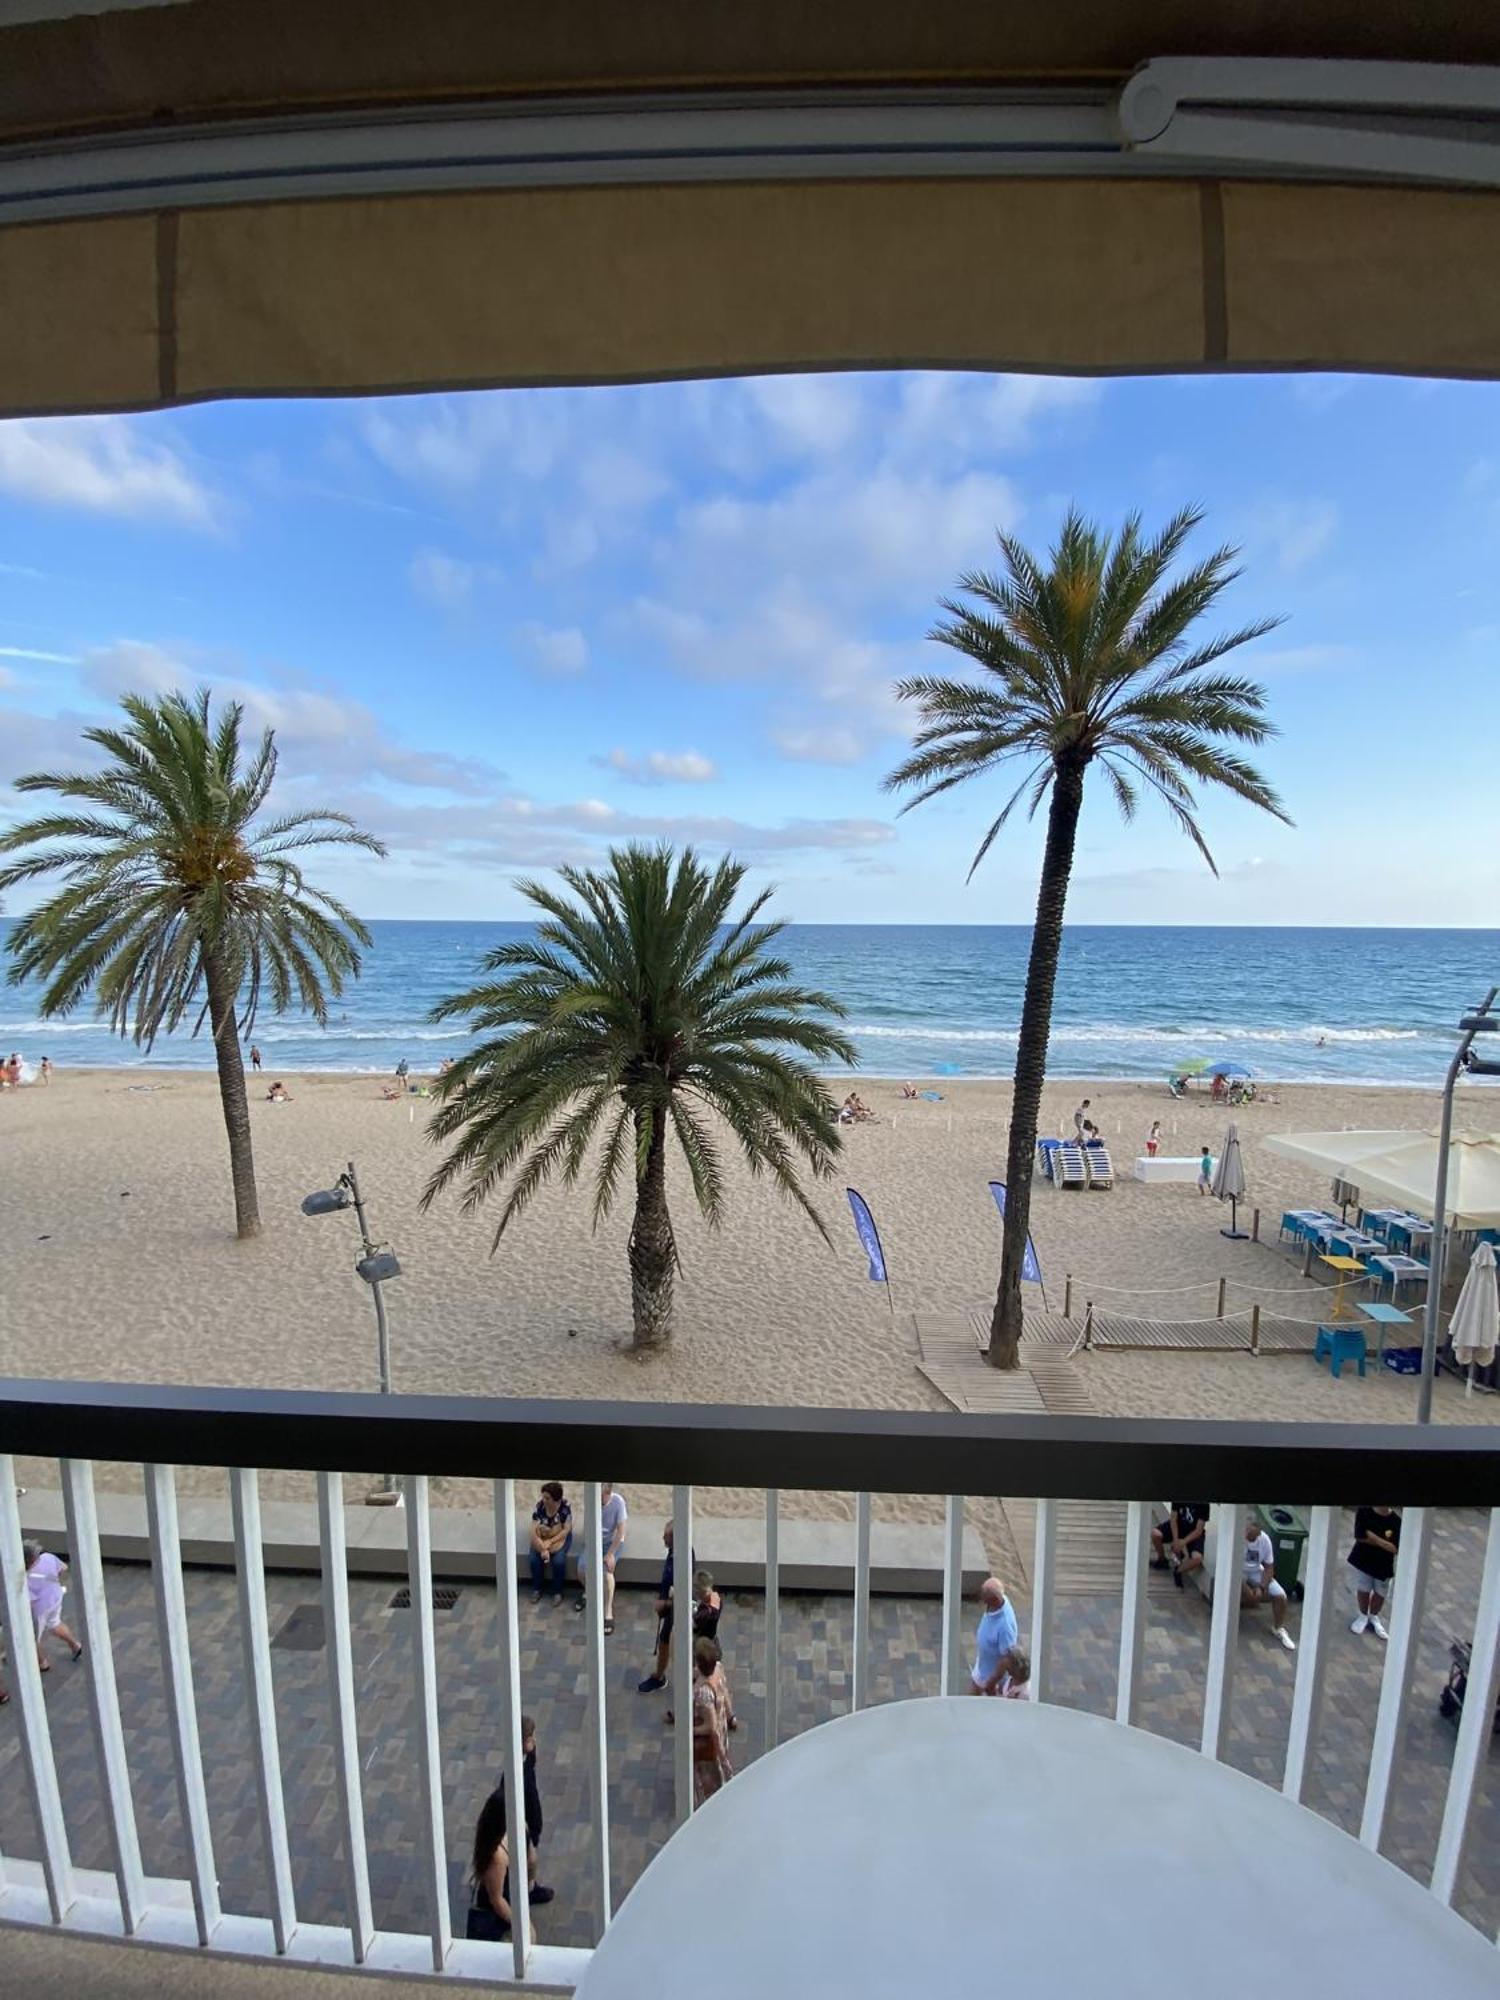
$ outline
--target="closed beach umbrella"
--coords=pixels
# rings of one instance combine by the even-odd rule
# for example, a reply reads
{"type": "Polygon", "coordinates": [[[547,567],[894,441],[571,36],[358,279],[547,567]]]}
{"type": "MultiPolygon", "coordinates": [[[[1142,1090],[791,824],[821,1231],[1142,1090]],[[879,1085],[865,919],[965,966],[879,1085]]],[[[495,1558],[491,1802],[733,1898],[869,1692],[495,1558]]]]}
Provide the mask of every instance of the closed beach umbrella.
{"type": "Polygon", "coordinates": [[[1245,1233],[1237,1230],[1237,1201],[1245,1196],[1246,1189],[1242,1159],[1236,1124],[1230,1122],[1220,1153],[1212,1185],[1213,1194],[1221,1201],[1227,1199],[1231,1205],[1231,1227],[1219,1232],[1232,1240],[1245,1240],[1245,1233]]]}
{"type": "Polygon", "coordinates": [[[1487,1366],[1493,1361],[1500,1338],[1500,1295],[1497,1290],[1495,1253],[1491,1244],[1483,1242],[1476,1249],[1450,1322],[1449,1333],[1455,1361],[1469,1369],[1469,1391],[1472,1392],[1472,1371],[1475,1366],[1487,1366]]]}

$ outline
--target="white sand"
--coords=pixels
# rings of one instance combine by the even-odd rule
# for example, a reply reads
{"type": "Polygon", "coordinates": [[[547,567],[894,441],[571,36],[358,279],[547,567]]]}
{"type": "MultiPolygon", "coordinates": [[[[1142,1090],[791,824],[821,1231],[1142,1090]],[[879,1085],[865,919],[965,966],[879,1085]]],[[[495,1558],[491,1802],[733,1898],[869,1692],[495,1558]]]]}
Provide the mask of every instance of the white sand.
{"type": "MultiPolygon", "coordinates": [[[[843,1170],[817,1197],[834,1242],[830,1250],[798,1212],[737,1171],[728,1226],[715,1237],[698,1218],[683,1174],[672,1178],[673,1210],[683,1263],[676,1340],[668,1355],[642,1362],[620,1352],[629,1325],[625,1206],[594,1236],[584,1194],[549,1188],[491,1257],[492,1220],[463,1217],[453,1197],[421,1215],[417,1198],[437,1156],[425,1134],[426,1102],[384,1103],[374,1078],[287,1075],[292,1104],[252,1103],[264,1235],[248,1245],[234,1240],[226,1144],[214,1077],[190,1072],[61,1072],[51,1086],[0,1094],[6,1254],[0,1268],[5,1373],[175,1383],[374,1388],[373,1313],[352,1267],[356,1244],[351,1217],[303,1218],[299,1200],[356,1159],[376,1229],[399,1251],[404,1273],[389,1289],[397,1389],[424,1392],[933,1409],[945,1406],[916,1371],[912,1312],[978,1306],[993,1293],[1000,1229],[986,1180],[1003,1172],[1008,1085],[943,1081],[943,1103],[902,1104],[896,1083],[860,1086],[881,1122],[847,1131],[843,1170]],[[867,1278],[843,1196],[846,1179],[870,1199],[884,1238],[898,1312],[867,1278]]],[[[1071,1271],[1075,1303],[1163,1319],[1213,1313],[1218,1274],[1231,1276],[1230,1304],[1311,1315],[1295,1259],[1273,1246],[1282,1208],[1326,1200],[1329,1188],[1256,1145],[1270,1131],[1346,1126],[1430,1127],[1438,1109],[1432,1093],[1302,1086],[1231,1114],[1201,1098],[1174,1103],[1161,1085],[1050,1086],[1043,1129],[1061,1129],[1085,1092],[1122,1176],[1113,1193],[1035,1192],[1032,1223],[1054,1310],[1071,1271]],[[1226,1241],[1227,1211],[1187,1186],[1140,1186],[1129,1173],[1152,1117],[1163,1118],[1168,1152],[1217,1146],[1230,1114],[1239,1122],[1251,1200],[1262,1209],[1266,1246],[1226,1241]]],[[[1415,1386],[1382,1370],[1334,1383],[1305,1356],[1093,1353],[1080,1361],[1101,1412],[1397,1422],[1412,1415],[1415,1386]]],[[[1439,1383],[1441,1420],[1500,1421],[1500,1398],[1465,1398],[1439,1383]]],[[[734,1510],[759,1498],[723,1492],[715,1503],[734,1510]]]]}

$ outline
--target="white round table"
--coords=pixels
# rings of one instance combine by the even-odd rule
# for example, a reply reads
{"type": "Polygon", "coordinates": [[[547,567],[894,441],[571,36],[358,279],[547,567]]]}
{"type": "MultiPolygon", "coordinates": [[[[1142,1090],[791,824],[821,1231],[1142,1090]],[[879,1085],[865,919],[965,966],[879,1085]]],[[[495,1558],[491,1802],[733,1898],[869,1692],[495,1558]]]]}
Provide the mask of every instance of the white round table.
{"type": "Polygon", "coordinates": [[[994,1994],[1021,2000],[1305,2000],[1360,1990],[1491,2000],[1500,1992],[1500,1952],[1393,1865],[1261,1783],[1143,1731],[1048,1705],[958,1698],[886,1704],[811,1730],[741,1772],[670,1840],[623,1904],[578,1987],[581,2000],[797,2000],[803,1995],[899,2000],[994,1994]]]}

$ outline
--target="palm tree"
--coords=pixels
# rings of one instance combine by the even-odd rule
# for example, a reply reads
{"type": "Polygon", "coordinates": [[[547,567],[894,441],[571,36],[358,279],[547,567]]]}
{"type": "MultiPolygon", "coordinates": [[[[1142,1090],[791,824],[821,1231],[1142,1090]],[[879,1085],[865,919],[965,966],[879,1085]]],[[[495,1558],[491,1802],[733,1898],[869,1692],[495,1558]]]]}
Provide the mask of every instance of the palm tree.
{"type": "Polygon", "coordinates": [[[693,852],[633,845],[611,851],[605,871],[561,869],[562,890],[526,881],[521,892],[540,914],[534,939],[500,946],[484,960],[492,980],[443,1000],[433,1020],[465,1019],[482,1038],[443,1078],[431,1136],[457,1141],[427,1185],[423,1205],[461,1179],[463,1209],[473,1212],[509,1181],[491,1249],[554,1172],[570,1187],[588,1173],[595,1228],[608,1215],[628,1169],[636,1198],[629,1248],[635,1350],[658,1349],[670,1340],[677,1255],[667,1196],[668,1139],[676,1140],[702,1214],[716,1228],[726,1212],[722,1128],[756,1176],[764,1173],[828,1236],[800,1181],[798,1157],[817,1179],[829,1176],[840,1145],[834,1103],[810,1064],[854,1061],[850,1042],[818,1017],[843,1015],[830,996],[792,983],[789,963],[767,950],[784,924],[757,921],[772,892],[763,890],[737,919],[730,915],[746,869],[729,858],[710,870],[693,852]]]}
{"type": "Polygon", "coordinates": [[[277,754],[270,728],[242,761],[240,704],[228,703],[213,718],[207,689],[193,696],[123,697],[124,725],[88,728],[82,735],[109,760],[101,771],[82,774],[34,773],[15,780],[22,792],[49,792],[74,805],[16,825],[0,836],[0,853],[25,856],[0,870],[0,891],[52,874],[64,885],[11,928],[9,980],[45,980],[39,1011],[45,1018],[67,1016],[91,990],[100,1015],[146,1050],[194,1013],[193,1033],[210,1024],[230,1153],[238,1236],[253,1237],[260,1227],[240,1037],[252,1031],[265,985],[277,1014],[296,1004],[323,1024],[328,1002],[360,968],[359,946],[370,942],[365,926],[330,895],[307,884],[295,855],[312,846],[351,845],[384,855],[382,845],[339,812],[299,812],[256,823],[276,775],[277,754]]]}
{"type": "Polygon", "coordinates": [[[986,677],[977,682],[922,675],[897,683],[898,695],[919,704],[923,720],[911,754],[886,778],[886,789],[917,787],[905,810],[1016,758],[1026,765],[1021,781],[985,831],[969,871],[970,879],[1023,796],[1031,816],[1050,795],[1046,838],[1015,1065],[1001,1271],[987,1355],[997,1368],[1017,1368],[1022,1324],[1020,1281],[1028,1230],[1034,1152],[1065,906],[1087,773],[1097,763],[1126,822],[1133,819],[1142,788],[1161,802],[1217,873],[1195,813],[1194,785],[1220,787],[1285,821],[1288,816],[1266,779],[1226,743],[1260,744],[1274,733],[1259,684],[1214,668],[1227,653],[1273,629],[1279,619],[1262,620],[1205,640],[1191,640],[1190,631],[1238,575],[1236,549],[1224,547],[1173,577],[1168,572],[1202,513],[1188,507],[1149,540],[1132,514],[1113,540],[1071,509],[1045,565],[1012,536],[998,536],[1006,574],[970,573],[959,580],[966,600],[943,600],[947,618],[929,636],[974,661],[986,677]]]}

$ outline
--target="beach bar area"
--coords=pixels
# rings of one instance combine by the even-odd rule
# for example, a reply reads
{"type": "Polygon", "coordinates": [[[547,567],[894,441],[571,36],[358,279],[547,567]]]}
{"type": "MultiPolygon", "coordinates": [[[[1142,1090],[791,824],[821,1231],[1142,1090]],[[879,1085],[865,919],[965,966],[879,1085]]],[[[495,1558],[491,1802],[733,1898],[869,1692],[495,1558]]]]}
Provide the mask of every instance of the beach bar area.
{"type": "MultiPolygon", "coordinates": [[[[68,1237],[21,1171],[6,1193],[50,1317],[9,1330],[37,1365],[0,1380],[0,1579],[7,1636],[0,1983],[193,1997],[416,1990],[889,1997],[1006,1986],[1034,2000],[1326,1995],[1380,1978],[1462,1999],[1496,1991],[1500,1921],[1500,1449],[1454,1383],[1440,1423],[1412,1424],[1411,1396],[1312,1350],[1166,1355],[1172,1389],[1217,1413],[1166,1414],[1139,1354],[1115,1358],[1133,1414],[1095,1409],[1069,1369],[1093,1319],[1029,1310],[1025,1367],[982,1365],[969,1302],[924,1343],[924,1297],[899,1274],[966,1235],[993,1265],[995,1129],[922,1121],[849,1129],[908,1201],[878,1306],[833,1322],[801,1266],[737,1248],[720,1335],[661,1366],[673,1400],[647,1398],[576,1299],[592,1279],[586,1239],[503,1276],[540,1326],[541,1357],[493,1342],[472,1274],[432,1254],[433,1340],[390,1393],[224,1382],[228,1356],[370,1380],[312,1254],[259,1281],[193,1218],[194,1154],[149,1126],[157,1083],[132,1083],[141,1179],[68,1196],[95,1235],[68,1237]],[[579,1544],[600,1551],[612,1484],[666,1496],[621,1581],[618,1636],[596,1585],[526,1602],[514,1558],[540,1483],[572,1482],[579,1544]],[[703,1784],[704,1684],[686,1586],[712,1549],[740,1638],[734,1782],[703,1784]],[[508,1937],[468,1934],[481,1902],[465,1830],[502,1773],[514,1832],[508,1937]],[[1348,1554],[1375,1506],[1400,1510],[1399,1565],[1384,1621],[1348,1620],[1348,1554]],[[25,1545],[43,1525],[66,1553],[76,1641],[37,1657],[25,1545]],[[1278,1367],[1299,1404],[1343,1399],[1373,1421],[1263,1421],[1264,1371],[1278,1367]],[[120,1381],[124,1300],[181,1379],[120,1381]],[[460,1565],[433,1535],[449,1483],[481,1493],[460,1565]],[[523,1857],[539,1717],[548,1779],[567,1800],[523,1857]],[[172,1252],[158,1261],[129,1236],[147,1188],[172,1252]],[[1010,1607],[1008,1647],[983,1673],[975,1626],[1010,1607]],[[215,1352],[178,1311],[190,1283],[211,1299],[215,1352]],[[200,1546],[183,1522],[207,1493],[216,1512],[200,1546]],[[1211,1546],[1212,1601],[1182,1584],[1211,1546]],[[689,1393],[714,1352],[729,1390],[689,1393]],[[376,1480],[399,1505],[353,1518],[376,1480]],[[783,1334],[772,1395],[763,1325],[783,1334]],[[922,1407],[880,1407],[895,1376],[922,1407]]],[[[23,0],[0,15],[0,418],[106,417],[226,398],[358,396],[906,368],[1100,375],[1296,371],[1500,379],[1500,11],[1461,0],[1410,8],[1150,1],[1026,10],[931,4],[544,6],[398,0],[23,0]]],[[[1323,1258],[1337,1297],[1422,1294],[1423,1232],[1500,1230],[1500,1146],[1463,1132],[1445,1203],[1401,1132],[1267,1136],[1272,1156],[1359,1190],[1349,1214],[1276,1207],[1309,1272],[1323,1258]]],[[[1202,1294],[1297,1276],[1166,1171],[1116,1179],[1102,1147],[1037,1197],[1045,1255],[1094,1257],[1096,1295],[1202,1294]],[[1137,1263],[1118,1271],[1098,1233],[1115,1212],[1135,1217],[1137,1263]]],[[[398,1105],[348,1101],[418,1213],[405,1068],[398,1105]]],[[[278,1108],[262,1151],[289,1210],[308,1188],[293,1119],[278,1108]]],[[[1170,1100],[1189,1142],[1217,1169],[1221,1135],[1200,1091],[1170,1100]]],[[[72,1142],[47,1155],[63,1178],[92,1161],[85,1078],[72,1142]]],[[[30,1160],[31,1092],[4,1137],[30,1160]]],[[[375,1278],[401,1273],[393,1251],[364,1244],[375,1278]]]]}

